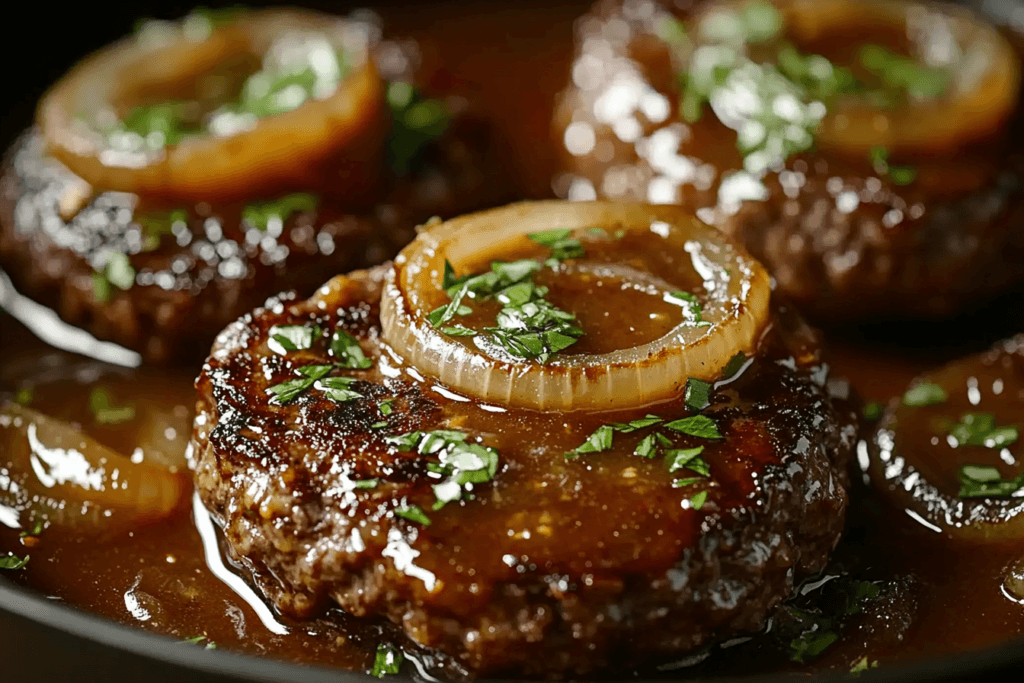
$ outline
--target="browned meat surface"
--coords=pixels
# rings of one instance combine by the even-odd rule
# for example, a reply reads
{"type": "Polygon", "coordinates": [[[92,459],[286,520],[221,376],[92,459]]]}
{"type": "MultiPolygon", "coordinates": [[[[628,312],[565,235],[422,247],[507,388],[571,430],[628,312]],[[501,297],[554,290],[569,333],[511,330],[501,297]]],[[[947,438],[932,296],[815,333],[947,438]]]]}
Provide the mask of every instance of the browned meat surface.
{"type": "MultiPolygon", "coordinates": [[[[825,321],[945,316],[969,309],[1024,280],[1024,195],[1020,113],[984,139],[965,142],[959,149],[910,158],[913,180],[879,172],[866,153],[856,159],[816,149],[793,154],[758,180],[744,176],[744,155],[737,150],[737,132],[723,124],[709,105],[695,124],[683,121],[679,67],[663,37],[668,17],[687,19],[689,15],[673,3],[652,0],[600,1],[592,12],[577,22],[576,54],[570,83],[563,93],[555,115],[555,134],[562,151],[564,173],[555,180],[556,191],[570,198],[637,199],[660,203],[681,203],[698,211],[702,218],[739,239],[773,274],[782,290],[806,313],[825,321]]],[[[833,45],[808,50],[856,54],[856,41],[847,35],[833,45]]],[[[699,10],[715,3],[692,3],[699,10]]]]}
{"type": "MultiPolygon", "coordinates": [[[[0,263],[21,291],[55,309],[67,321],[140,352],[152,363],[203,358],[219,329],[280,291],[295,289],[306,294],[335,274],[385,261],[413,237],[415,226],[435,215],[450,216],[507,200],[510,186],[497,159],[491,127],[462,94],[464,87],[453,83],[442,73],[423,69],[416,79],[426,97],[445,98],[453,117],[446,132],[422,149],[409,172],[389,175],[382,195],[368,197],[358,206],[321,197],[315,211],[296,211],[281,225],[257,226],[242,220],[244,205],[172,207],[155,207],[131,194],[102,192],[74,213],[83,182],[46,154],[42,140],[32,130],[22,136],[8,155],[0,184],[0,263]],[[97,291],[96,274],[124,255],[131,267],[128,289],[100,283],[106,293],[97,291]],[[173,209],[186,209],[187,220],[178,224],[167,218],[173,209]]],[[[406,80],[409,74],[384,72],[394,80],[406,80]]]]}
{"type": "Polygon", "coordinates": [[[646,431],[618,436],[612,449],[572,459],[563,457],[602,424],[639,419],[650,412],[670,421],[693,413],[679,400],[617,413],[540,413],[485,405],[456,396],[404,364],[378,337],[382,268],[333,279],[306,302],[285,296],[235,322],[220,335],[197,383],[199,394],[193,454],[199,495],[223,528],[227,548],[268,598],[286,615],[314,615],[333,602],[355,615],[385,614],[418,643],[448,652],[477,674],[569,675],[622,668],[693,650],[735,634],[760,629],[799,578],[822,568],[842,529],[847,505],[847,464],[855,438],[854,415],[830,398],[816,339],[794,315],[779,306],[754,360],[737,378],[715,390],[706,414],[725,437],[717,441],[669,432],[673,448],[701,447],[710,472],[703,506],[695,503],[693,484],[676,487],[664,459],[646,459],[632,454],[646,431]],[[472,485],[470,495],[434,511],[437,456],[412,453],[388,439],[415,431],[454,430],[498,454],[493,480],[472,485]],[[300,376],[298,368],[339,361],[328,349],[328,338],[339,328],[356,337],[373,366],[359,370],[331,369],[331,376],[351,376],[358,398],[338,403],[313,386],[282,406],[267,389],[300,376]],[[282,353],[267,346],[273,326],[315,325],[319,328],[309,349],[282,353]],[[412,505],[422,508],[430,523],[395,515],[412,505]]]}

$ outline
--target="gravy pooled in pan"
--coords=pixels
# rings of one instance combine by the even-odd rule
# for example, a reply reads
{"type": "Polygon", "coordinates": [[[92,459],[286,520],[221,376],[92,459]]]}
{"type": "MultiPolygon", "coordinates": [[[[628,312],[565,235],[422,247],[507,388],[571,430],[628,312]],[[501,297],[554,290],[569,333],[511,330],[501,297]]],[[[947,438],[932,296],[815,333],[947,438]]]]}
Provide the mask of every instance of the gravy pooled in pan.
{"type": "Polygon", "coordinates": [[[603,1],[577,24],[577,57],[554,119],[566,170],[555,187],[565,197],[681,203],[738,240],[769,268],[781,288],[804,312],[834,322],[945,316],[968,309],[1020,282],[1024,252],[1020,94],[1020,39],[1010,38],[967,9],[945,4],[863,0],[819,2],[815,0],[700,2],[682,14],[669,1],[603,1]]]}
{"type": "Polygon", "coordinates": [[[333,274],[385,261],[414,236],[413,227],[435,214],[455,214],[506,198],[510,188],[494,152],[493,133],[461,86],[437,68],[422,65],[417,43],[384,40],[373,15],[339,18],[295,9],[192,14],[180,23],[156,22],[81,63],[50,91],[39,107],[38,125],[19,139],[7,160],[0,199],[0,261],[19,289],[56,309],[66,320],[142,353],[151,362],[201,359],[218,330],[271,295],[290,288],[308,293],[333,274]]]}
{"type": "MultiPolygon", "coordinates": [[[[65,316],[163,359],[210,345],[228,320],[205,366],[121,368],[47,347],[0,310],[0,581],[198,647],[349,670],[458,680],[493,675],[588,679],[858,672],[1002,645],[1024,633],[1017,513],[1021,457],[1020,297],[937,324],[849,326],[823,343],[789,304],[796,280],[818,287],[832,317],[859,315],[883,302],[898,314],[912,300],[935,313],[934,299],[897,282],[845,280],[784,277],[784,267],[815,273],[826,261],[781,229],[794,256],[762,255],[773,275],[685,208],[544,202],[431,222],[394,263],[350,272],[398,251],[414,223],[494,202],[508,171],[544,185],[550,176],[542,139],[572,60],[569,21],[586,10],[529,5],[493,12],[434,5],[394,12],[387,24],[426,39],[417,45],[380,40],[373,19],[287,12],[201,15],[155,28],[204,46],[212,68],[238,97],[221,100],[157,92],[147,120],[164,135],[185,135],[138,174],[94,165],[86,147],[45,148],[46,126],[24,137],[9,157],[2,238],[12,276],[27,294],[66,306],[65,316]],[[163,177],[188,148],[197,102],[233,108],[269,53],[234,42],[269,16],[369,34],[336,87],[348,89],[375,64],[386,100],[351,114],[337,138],[308,127],[297,138],[336,141],[306,149],[307,166],[259,167],[259,146],[163,177]],[[423,124],[441,102],[445,130],[426,125],[406,172],[365,152],[383,139],[369,110],[423,124]],[[492,123],[521,157],[489,178],[492,123]],[[97,258],[111,241],[124,240],[135,285],[122,292],[128,269],[97,258]],[[181,272],[208,284],[167,290],[165,273],[187,255],[198,265],[181,272]],[[231,243],[246,253],[254,280],[228,278],[231,243]],[[90,174],[108,184],[80,194],[63,192],[90,174]],[[338,183],[347,158],[374,172],[338,183]],[[326,233],[336,250],[303,248],[326,233]],[[245,166],[249,182],[217,175],[245,166]]],[[[866,230],[875,183],[908,201],[935,169],[953,207],[974,198],[996,213],[990,224],[971,211],[941,214],[980,239],[980,252],[939,241],[963,292],[995,292],[1018,261],[1011,245],[1015,189],[990,202],[990,178],[1013,178],[1015,107],[990,107],[985,134],[962,148],[905,160],[890,140],[884,156],[836,161],[824,142],[793,157],[839,169],[843,183],[862,183],[850,224],[866,230]],[[984,184],[974,195],[952,192],[954,176],[984,184]]],[[[786,31],[750,48],[752,61],[785,53],[795,7],[843,40],[793,40],[793,48],[859,72],[861,44],[883,45],[904,73],[922,74],[914,47],[886,31],[890,2],[865,15],[870,41],[846,30],[862,3],[841,3],[833,16],[796,2],[776,5],[703,3],[679,19],[689,34],[698,19],[738,6],[751,27],[784,15],[786,31]]],[[[643,2],[605,5],[581,19],[575,77],[597,37],[623,40],[659,6],[643,2]]],[[[737,154],[710,101],[694,126],[707,164],[737,154]]],[[[791,204],[748,200],[732,218],[790,208],[801,224],[816,225],[812,172],[791,204]]],[[[953,104],[946,94],[918,101],[903,84],[889,118],[953,104]]],[[[47,322],[0,279],[0,302],[38,331],[47,322]]],[[[151,80],[196,88],[196,72],[153,66],[151,80]]],[[[964,45],[998,46],[986,24],[969,14],[964,45]]],[[[983,117],[945,117],[960,142],[983,117]]],[[[914,251],[900,271],[912,280],[929,259],[914,251]]],[[[947,210],[929,184],[924,218],[947,210]]],[[[53,92],[74,100],[76,72],[53,92]]],[[[917,240],[905,219],[886,234],[917,240]]],[[[303,76],[266,92],[294,94],[303,76]]],[[[282,116],[312,116],[305,100],[282,116]]],[[[936,127],[908,129],[935,142],[936,127]]],[[[278,115],[255,117],[254,135],[278,115]]],[[[708,36],[713,53],[728,32],[708,36]]],[[[182,49],[177,38],[154,49],[182,49]]]]}

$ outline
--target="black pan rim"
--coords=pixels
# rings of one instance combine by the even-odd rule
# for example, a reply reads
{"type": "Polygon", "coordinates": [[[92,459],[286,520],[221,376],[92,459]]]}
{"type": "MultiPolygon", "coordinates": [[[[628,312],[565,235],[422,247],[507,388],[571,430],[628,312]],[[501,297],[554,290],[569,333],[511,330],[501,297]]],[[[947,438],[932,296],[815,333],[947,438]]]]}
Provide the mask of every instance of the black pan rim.
{"type": "MultiPolygon", "coordinates": [[[[349,670],[297,664],[243,653],[184,646],[180,641],[117,622],[49,598],[42,594],[0,578],[0,610],[55,630],[113,649],[178,666],[190,671],[262,683],[353,683],[379,680],[368,674],[349,670]]],[[[995,672],[1024,662],[1024,635],[995,646],[939,657],[899,662],[863,672],[859,679],[869,682],[937,681],[995,672]]],[[[722,678],[660,678],[654,681],[630,678],[631,683],[663,683],[667,680],[707,680],[719,683],[774,683],[798,679],[818,683],[851,679],[850,673],[832,670],[809,676],[802,674],[777,674],[722,678]]],[[[403,676],[388,676],[388,680],[403,683],[421,680],[403,676]]],[[[478,683],[505,683],[496,679],[485,679],[478,683]]]]}

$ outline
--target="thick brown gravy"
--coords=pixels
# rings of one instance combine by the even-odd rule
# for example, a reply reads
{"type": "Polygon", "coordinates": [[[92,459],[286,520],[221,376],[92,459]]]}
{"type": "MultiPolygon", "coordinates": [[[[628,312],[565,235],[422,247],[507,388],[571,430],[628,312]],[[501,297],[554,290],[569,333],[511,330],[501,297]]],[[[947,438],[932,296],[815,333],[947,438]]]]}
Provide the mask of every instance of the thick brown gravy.
{"type": "MultiPolygon", "coordinates": [[[[65,602],[127,624],[182,640],[204,638],[198,644],[292,661],[367,671],[378,642],[397,638],[385,624],[360,622],[339,612],[311,622],[295,622],[269,614],[253,596],[252,603],[216,576],[207,557],[190,508],[167,522],[109,540],[50,529],[37,538],[21,539],[18,532],[0,524],[0,554],[31,555],[23,570],[5,571],[3,577],[65,602]]],[[[788,649],[771,633],[729,647],[727,656],[717,650],[664,669],[676,678],[684,665],[695,675],[835,668],[846,671],[865,657],[868,664],[937,656],[1004,642],[1024,632],[1024,606],[1009,600],[1000,589],[1007,569],[1024,553],[1024,544],[976,547],[949,541],[857,484],[846,536],[834,556],[834,573],[882,583],[882,592],[871,608],[846,618],[840,640],[809,664],[791,662],[788,649]]],[[[469,12],[464,5],[411,6],[385,17],[391,32],[430,35],[427,57],[441,59],[456,76],[477,84],[507,138],[512,165],[528,196],[549,197],[555,145],[548,145],[553,94],[566,82],[571,46],[571,21],[586,9],[588,1],[570,3],[507,4],[469,12]]],[[[132,431],[89,426],[89,394],[96,385],[108,385],[126,399],[156,401],[171,413],[191,410],[192,383],[198,369],[120,371],[107,376],[110,367],[48,348],[8,315],[0,315],[0,398],[9,398],[19,385],[40,383],[31,406],[65,420],[80,421],[95,439],[129,454],[134,447],[132,431]],[[46,375],[70,377],[69,367],[99,372],[98,380],[62,381],[59,390],[45,391],[46,375]]],[[[834,375],[846,377],[865,399],[883,401],[902,393],[912,378],[953,358],[982,349],[996,339],[1020,331],[1019,295],[951,325],[923,325],[835,331],[826,336],[834,375]]],[[[823,588],[807,583],[807,595],[797,600],[829,610],[829,580],[823,588]]]]}

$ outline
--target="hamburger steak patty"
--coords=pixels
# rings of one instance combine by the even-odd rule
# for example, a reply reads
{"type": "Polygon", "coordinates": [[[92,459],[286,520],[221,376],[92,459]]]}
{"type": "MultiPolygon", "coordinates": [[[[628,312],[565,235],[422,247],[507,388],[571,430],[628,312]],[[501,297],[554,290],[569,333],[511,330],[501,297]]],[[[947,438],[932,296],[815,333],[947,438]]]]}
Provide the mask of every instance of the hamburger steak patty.
{"type": "MultiPolygon", "coordinates": [[[[937,154],[913,161],[916,178],[906,185],[873,168],[867,158],[856,162],[815,149],[789,156],[758,180],[743,172],[744,156],[737,148],[737,133],[724,125],[710,107],[697,122],[686,122],[681,110],[680,69],[662,36],[665,24],[693,16],[665,0],[604,0],[578,22],[573,80],[561,94],[553,122],[566,170],[555,183],[560,197],[682,204],[745,246],[773,274],[780,290],[816,320],[840,322],[878,318],[941,318],[969,308],[1022,282],[1024,202],[1024,118],[1018,109],[1003,130],[992,130],[989,138],[963,147],[954,154],[937,154]]],[[[713,3],[697,3],[698,10],[713,3]]]]}
{"type": "Polygon", "coordinates": [[[280,291],[295,289],[307,294],[336,273],[377,264],[391,257],[414,236],[414,226],[436,215],[450,216],[506,200],[510,190],[498,158],[490,123],[457,93],[444,73],[411,72],[413,59],[388,42],[391,70],[381,69],[391,82],[438,80],[438,87],[422,82],[423,92],[443,99],[452,118],[445,132],[419,150],[410,173],[387,172],[380,191],[357,206],[322,197],[312,211],[303,201],[281,222],[259,226],[243,218],[243,205],[150,206],[131,193],[102,192],[79,207],[74,204],[82,196],[83,181],[45,153],[45,142],[31,129],[18,140],[7,157],[0,180],[0,264],[22,292],[57,311],[68,322],[142,353],[149,362],[203,358],[216,334],[230,322],[280,291]],[[128,264],[119,277],[109,277],[110,263],[128,264]],[[95,282],[105,274],[112,282],[99,291],[95,282]],[[185,220],[171,219],[172,210],[184,210],[185,220]]]}
{"type": "Polygon", "coordinates": [[[801,576],[821,569],[840,536],[847,506],[847,464],[856,435],[854,411],[830,397],[816,339],[794,315],[778,305],[756,355],[739,374],[717,386],[704,413],[725,438],[711,439],[665,431],[675,449],[702,446],[709,473],[697,487],[708,495],[701,506],[692,481],[673,488],[672,478],[695,474],[688,470],[671,474],[664,458],[640,458],[632,452],[650,428],[616,435],[611,450],[566,458],[601,425],[655,415],[670,420],[693,414],[680,399],[640,409],[598,414],[532,412],[487,405],[456,395],[410,368],[381,340],[378,316],[384,267],[332,279],[307,301],[285,296],[238,320],[221,333],[197,381],[198,403],[192,454],[200,497],[223,529],[228,552],[280,611],[309,617],[335,602],[354,615],[385,614],[417,642],[452,655],[476,674],[558,675],[628,667],[700,648],[734,633],[758,630],[801,576]],[[437,456],[413,454],[397,437],[415,431],[452,430],[498,454],[491,481],[474,484],[463,498],[434,510],[437,456]],[[302,376],[296,368],[338,362],[328,349],[330,336],[340,328],[355,337],[373,366],[362,370],[334,368],[329,376],[354,377],[352,401],[334,402],[317,383],[282,405],[267,389],[302,376]],[[272,327],[316,325],[311,348],[287,352],[270,339],[272,327]],[[407,512],[415,504],[426,518],[407,512]]]}

